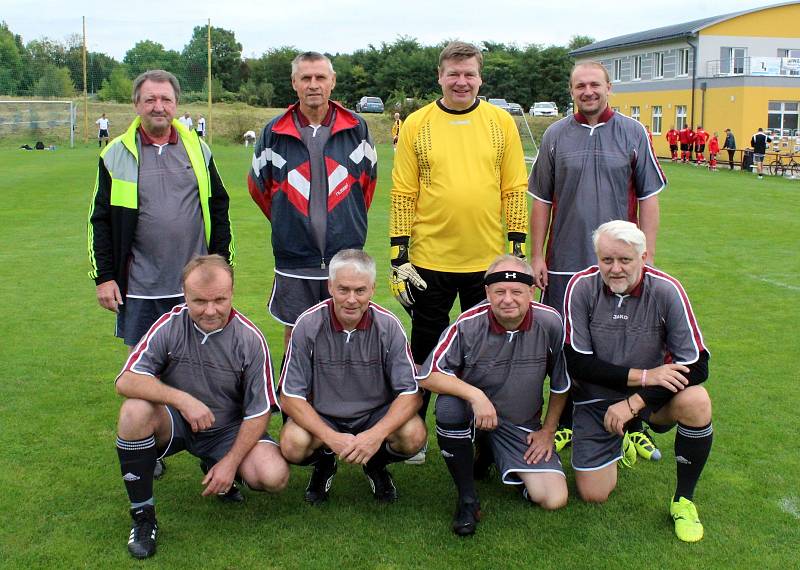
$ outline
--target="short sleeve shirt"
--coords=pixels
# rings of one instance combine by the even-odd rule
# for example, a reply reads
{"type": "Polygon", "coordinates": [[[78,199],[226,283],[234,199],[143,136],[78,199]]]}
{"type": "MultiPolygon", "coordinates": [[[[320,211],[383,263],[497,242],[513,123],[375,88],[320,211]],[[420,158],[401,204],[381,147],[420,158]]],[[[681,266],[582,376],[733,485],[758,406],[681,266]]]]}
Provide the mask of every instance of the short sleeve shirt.
{"type": "Polygon", "coordinates": [[[333,301],[329,299],[310,308],[299,317],[293,330],[280,382],[281,391],[285,396],[305,399],[319,413],[330,417],[348,419],[359,418],[393,401],[398,396],[417,393],[414,363],[402,325],[393,314],[373,302],[353,331],[345,330],[333,313],[333,301]]]}
{"type": "Polygon", "coordinates": [[[140,149],[138,192],[138,214],[131,254],[127,295],[132,297],[147,298],[175,297],[182,295],[181,276],[183,266],[195,256],[207,254],[207,246],[199,196],[197,178],[181,140],[173,129],[170,143],[165,145],[148,144],[146,137],[139,133],[140,149]]]}
{"type": "Polygon", "coordinates": [[[638,201],[654,196],[666,186],[666,179],[657,161],[644,126],[629,117],[607,110],[597,125],[590,127],[579,113],[562,119],[546,129],[529,181],[528,189],[535,199],[552,205],[552,215],[546,256],[549,272],[570,274],[575,273],[597,261],[591,241],[591,234],[601,224],[611,220],[620,219],[638,223],[638,201]]]}
{"type": "Polygon", "coordinates": [[[273,385],[271,361],[267,344],[262,334],[254,324],[234,309],[226,326],[211,333],[206,333],[197,327],[190,317],[186,303],[177,306],[157,320],[136,346],[122,370],[157,377],[167,385],[190,394],[208,406],[216,418],[209,431],[219,430],[279,409],[273,385]]]}
{"type": "MultiPolygon", "coordinates": [[[[568,285],[565,300],[565,343],[579,353],[592,354],[597,358],[616,365],[630,368],[651,369],[669,362],[688,365],[697,361],[703,351],[708,352],[688,297],[679,281],[664,272],[645,266],[640,284],[628,295],[614,294],[604,283],[596,265],[574,275],[568,285]]],[[[575,403],[596,399],[623,399],[627,394],[611,388],[592,384],[590,379],[572,378],[576,385],[575,403]]]]}
{"type": "Polygon", "coordinates": [[[563,355],[563,332],[562,321],[557,311],[548,306],[532,302],[523,321],[516,330],[508,331],[495,319],[490,303],[482,303],[461,314],[455,322],[442,335],[438,344],[424,363],[419,378],[423,379],[436,372],[454,376],[482,390],[492,402],[499,416],[515,425],[531,429],[539,429],[543,402],[543,385],[545,377],[550,375],[550,391],[558,393],[566,392],[570,386],[563,355]]]}

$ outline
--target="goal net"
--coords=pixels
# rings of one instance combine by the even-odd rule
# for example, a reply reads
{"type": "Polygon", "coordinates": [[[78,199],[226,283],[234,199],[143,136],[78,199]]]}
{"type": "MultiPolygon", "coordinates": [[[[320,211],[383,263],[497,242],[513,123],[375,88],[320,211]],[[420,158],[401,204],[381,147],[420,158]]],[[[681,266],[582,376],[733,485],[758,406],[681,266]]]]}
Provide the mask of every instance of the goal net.
{"type": "Polygon", "coordinates": [[[74,141],[76,121],[76,107],[72,101],[18,100],[0,100],[0,140],[4,146],[19,145],[27,144],[33,146],[38,141],[42,141],[46,146],[67,144],[74,148],[74,141]]]}

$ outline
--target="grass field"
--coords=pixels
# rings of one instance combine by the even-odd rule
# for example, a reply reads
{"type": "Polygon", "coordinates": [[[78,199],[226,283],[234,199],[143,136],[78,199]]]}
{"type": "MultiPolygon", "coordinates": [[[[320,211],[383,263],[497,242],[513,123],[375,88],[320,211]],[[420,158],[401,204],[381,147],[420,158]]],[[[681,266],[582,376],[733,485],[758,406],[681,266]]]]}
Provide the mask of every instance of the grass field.
{"type": "MultiPolygon", "coordinates": [[[[552,514],[524,505],[515,492],[496,481],[479,485],[485,518],[476,537],[460,541],[448,529],[456,495],[432,435],[429,461],[421,467],[397,465],[393,469],[402,499],[392,507],[375,504],[359,468],[340,467],[329,504],[316,510],[301,502],[309,471],[294,467],[288,490],[278,497],[249,493],[245,505],[231,506],[202,498],[198,462],[185,453],[169,460],[167,476],[155,485],[161,531],[157,556],[144,564],[131,561],[125,547],[130,522],[114,446],[116,413],[120,402],[112,387],[126,350],[113,336],[113,315],[96,306],[93,283],[87,278],[85,219],[96,168],[96,148],[36,153],[0,149],[0,236],[7,247],[1,251],[0,400],[0,509],[6,518],[0,528],[0,568],[150,567],[155,568],[290,568],[313,567],[382,568],[797,568],[800,539],[800,458],[797,445],[800,367],[797,327],[800,299],[800,182],[665,165],[671,186],[662,195],[662,219],[657,265],[681,279],[689,294],[712,355],[709,388],[714,404],[715,447],[695,497],[707,532],[703,542],[689,546],[675,539],[666,511],[674,485],[673,433],[657,437],[665,456],[661,463],[642,463],[620,475],[619,487],[606,506],[585,505],[575,498],[573,473],[567,468],[571,497],[568,507],[552,514]]],[[[251,157],[242,147],[216,147],[218,164],[231,194],[238,253],[236,305],[266,333],[276,361],[280,362],[281,329],[263,310],[273,271],[267,224],[247,194],[244,177],[251,157]]],[[[387,274],[388,197],[392,150],[380,145],[380,183],[371,213],[367,248],[379,261],[379,275],[387,274]]],[[[400,312],[381,277],[376,301],[400,312]]]]}

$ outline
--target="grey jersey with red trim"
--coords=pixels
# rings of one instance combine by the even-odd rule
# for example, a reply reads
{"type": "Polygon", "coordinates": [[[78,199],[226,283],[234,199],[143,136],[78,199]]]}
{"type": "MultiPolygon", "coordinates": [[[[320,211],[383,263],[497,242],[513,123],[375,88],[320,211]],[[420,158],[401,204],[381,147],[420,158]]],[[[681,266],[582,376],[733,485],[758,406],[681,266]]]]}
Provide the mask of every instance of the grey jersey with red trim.
{"type": "MultiPolygon", "coordinates": [[[[591,354],[603,361],[630,368],[650,369],[671,362],[688,365],[697,361],[703,351],[708,352],[688,298],[680,282],[666,273],[646,266],[640,284],[628,295],[614,294],[605,285],[596,265],[574,275],[568,285],[565,300],[565,343],[578,353],[591,354]]],[[[625,393],[606,387],[597,385],[580,378],[572,378],[576,385],[575,402],[597,399],[621,399],[634,390],[625,393]]]]}
{"type": "Polygon", "coordinates": [[[545,132],[529,181],[529,193],[536,199],[553,205],[546,256],[549,271],[559,273],[574,273],[597,261],[591,241],[591,234],[601,224],[611,220],[620,219],[638,223],[638,201],[657,194],[666,184],[666,178],[660,168],[643,125],[628,117],[607,110],[598,125],[591,127],[580,119],[580,115],[568,116],[551,125],[545,132]]]}
{"type": "Polygon", "coordinates": [[[558,312],[547,306],[532,301],[523,321],[517,330],[507,332],[496,320],[488,302],[484,302],[462,313],[453,325],[444,331],[437,346],[425,361],[418,379],[424,379],[434,371],[454,376],[482,390],[494,405],[498,416],[516,425],[530,429],[539,429],[543,402],[543,386],[545,377],[550,375],[550,391],[558,393],[566,392],[570,386],[563,354],[563,325],[558,312]]]}
{"type": "Polygon", "coordinates": [[[363,416],[391,402],[400,395],[416,393],[418,389],[413,360],[401,323],[391,312],[371,302],[362,319],[353,331],[346,331],[335,317],[332,300],[328,299],[310,308],[299,317],[293,330],[280,381],[282,395],[307,400],[317,412],[335,418],[351,419],[363,416]]]}
{"type": "Polygon", "coordinates": [[[205,404],[215,416],[215,422],[208,431],[219,430],[278,409],[273,383],[271,361],[266,340],[256,326],[237,311],[232,310],[230,319],[224,328],[208,334],[199,329],[191,319],[186,304],[180,304],[158,319],[135,347],[122,370],[157,377],[165,384],[190,394],[205,404]]]}

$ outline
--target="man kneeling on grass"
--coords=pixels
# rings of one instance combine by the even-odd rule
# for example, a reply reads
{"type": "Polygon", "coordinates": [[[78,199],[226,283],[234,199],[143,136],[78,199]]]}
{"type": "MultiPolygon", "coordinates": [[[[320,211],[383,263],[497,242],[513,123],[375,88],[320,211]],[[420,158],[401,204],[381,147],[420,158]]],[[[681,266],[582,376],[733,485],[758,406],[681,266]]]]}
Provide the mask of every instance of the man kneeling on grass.
{"type": "Polygon", "coordinates": [[[122,404],[118,428],[117,448],[123,479],[130,499],[133,522],[128,543],[129,554],[137,558],[146,558],[155,554],[157,529],[153,493],[153,474],[157,459],[185,450],[200,458],[204,474],[202,496],[215,495],[224,500],[239,502],[244,498],[234,484],[235,479],[254,490],[276,492],[283,490],[288,483],[289,469],[277,446],[266,432],[271,411],[277,408],[267,344],[259,329],[232,307],[233,273],[226,261],[218,255],[196,257],[185,266],[182,277],[185,302],[158,319],[133,350],[116,382],[116,391],[127,398],[122,404]]]}
{"type": "Polygon", "coordinates": [[[523,497],[551,511],[566,505],[568,492],[559,456],[555,451],[554,434],[570,388],[562,352],[563,330],[561,317],[556,310],[533,301],[534,286],[531,267],[523,260],[511,255],[497,257],[486,273],[484,280],[487,300],[464,312],[443,334],[422,368],[420,386],[439,394],[436,403],[436,430],[440,449],[458,490],[458,501],[452,527],[457,536],[473,535],[480,517],[479,505],[474,479],[482,470],[478,462],[473,466],[473,439],[480,433],[484,441],[478,451],[479,461],[491,451],[504,483],[521,486],[523,497]],[[550,397],[546,417],[542,426],[543,386],[546,375],[550,377],[550,397]]]}
{"type": "Polygon", "coordinates": [[[332,298],[311,307],[299,317],[292,332],[280,383],[282,409],[289,416],[280,434],[281,452],[291,464],[312,465],[314,469],[305,493],[305,500],[314,505],[325,503],[337,466],[337,457],[345,462],[362,465],[375,499],[381,502],[394,502],[398,494],[386,464],[405,460],[417,453],[425,443],[427,435],[425,425],[416,413],[422,403],[415,377],[415,368],[402,325],[392,313],[370,301],[375,291],[375,262],[361,250],[347,249],[339,252],[330,260],[328,288],[332,298]]]}
{"type": "Polygon", "coordinates": [[[629,465],[636,459],[636,450],[624,434],[626,424],[636,417],[644,419],[656,433],[663,433],[678,425],[675,443],[677,470],[677,487],[669,506],[678,538],[689,543],[703,538],[703,528],[692,500],[695,487],[710,452],[712,441],[711,402],[708,393],[700,384],[707,379],[709,355],[686,293],[680,283],[668,274],[645,265],[646,241],[644,233],[630,222],[617,220],[602,224],[592,235],[598,263],[574,275],[568,285],[565,300],[566,337],[564,350],[570,375],[576,384],[572,464],[576,472],[576,484],[582,499],[591,502],[605,502],[617,484],[617,460],[629,465]]]}

